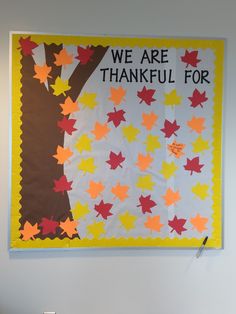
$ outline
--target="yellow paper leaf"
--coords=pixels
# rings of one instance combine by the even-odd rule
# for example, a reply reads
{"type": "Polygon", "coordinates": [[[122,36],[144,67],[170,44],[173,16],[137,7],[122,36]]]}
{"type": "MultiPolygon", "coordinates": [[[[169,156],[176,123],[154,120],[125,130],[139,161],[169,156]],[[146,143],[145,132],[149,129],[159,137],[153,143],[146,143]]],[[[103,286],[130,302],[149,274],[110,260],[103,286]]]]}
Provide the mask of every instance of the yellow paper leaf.
{"type": "Polygon", "coordinates": [[[208,194],[209,186],[206,184],[202,184],[198,182],[195,186],[192,187],[192,191],[196,196],[202,200],[204,200],[210,195],[208,194]]]}
{"type": "Polygon", "coordinates": [[[160,173],[165,177],[163,178],[167,179],[171,178],[174,174],[175,176],[175,173],[178,168],[174,162],[170,162],[170,163],[163,161],[162,163],[162,167],[160,173]]]}
{"type": "Polygon", "coordinates": [[[142,190],[153,190],[153,186],[155,185],[155,182],[152,181],[152,176],[150,175],[147,175],[143,176],[139,176],[137,181],[136,183],[136,187],[141,189],[142,190]]]}
{"type": "Polygon", "coordinates": [[[51,86],[53,90],[54,90],[53,95],[58,96],[62,94],[65,96],[66,95],[65,92],[71,89],[71,88],[68,83],[68,80],[63,80],[59,77],[57,77],[55,81],[55,84],[52,84],[51,86]]]}
{"type": "Polygon", "coordinates": [[[161,148],[161,145],[159,141],[159,137],[157,135],[155,136],[151,134],[148,134],[146,138],[146,141],[143,143],[146,144],[146,151],[149,152],[155,152],[156,149],[161,148]]]}
{"type": "Polygon", "coordinates": [[[130,143],[137,140],[137,136],[140,132],[141,131],[137,128],[136,128],[131,124],[128,126],[122,127],[123,136],[126,138],[129,143],[130,143]]]}
{"type": "Polygon", "coordinates": [[[164,101],[164,105],[169,106],[180,105],[182,101],[182,97],[178,95],[176,89],[174,89],[169,93],[164,93],[164,97],[165,97],[164,101]]]}
{"type": "Polygon", "coordinates": [[[82,96],[80,97],[79,97],[78,101],[85,107],[89,108],[90,109],[94,109],[97,105],[98,104],[96,100],[96,95],[97,97],[96,93],[90,93],[84,92],[82,96]]]}
{"type": "Polygon", "coordinates": [[[82,158],[80,164],[79,162],[78,169],[80,170],[85,172],[83,173],[94,173],[96,168],[95,164],[94,163],[94,158],[90,157],[88,158],[82,158]]]}
{"type": "Polygon", "coordinates": [[[81,153],[84,151],[91,151],[92,149],[91,145],[92,139],[91,139],[86,135],[88,134],[83,134],[77,141],[75,146],[77,150],[81,153]]]}
{"type": "Polygon", "coordinates": [[[106,231],[104,227],[105,227],[105,223],[103,222],[95,222],[87,226],[87,231],[89,235],[90,233],[93,237],[94,238],[99,238],[101,235],[106,233],[106,231]]]}
{"type": "Polygon", "coordinates": [[[203,136],[199,136],[193,143],[192,141],[193,151],[195,153],[200,153],[210,148],[209,143],[209,141],[207,140],[205,140],[201,137],[203,136]]]}
{"type": "Polygon", "coordinates": [[[121,225],[126,229],[124,230],[128,231],[132,229],[135,228],[135,223],[137,219],[137,217],[136,216],[131,214],[127,211],[126,212],[120,215],[119,214],[119,219],[121,223],[121,225]]]}
{"type": "Polygon", "coordinates": [[[75,205],[73,209],[72,208],[72,212],[74,220],[77,220],[83,218],[90,212],[88,204],[86,202],[84,205],[78,201],[75,205]]]}

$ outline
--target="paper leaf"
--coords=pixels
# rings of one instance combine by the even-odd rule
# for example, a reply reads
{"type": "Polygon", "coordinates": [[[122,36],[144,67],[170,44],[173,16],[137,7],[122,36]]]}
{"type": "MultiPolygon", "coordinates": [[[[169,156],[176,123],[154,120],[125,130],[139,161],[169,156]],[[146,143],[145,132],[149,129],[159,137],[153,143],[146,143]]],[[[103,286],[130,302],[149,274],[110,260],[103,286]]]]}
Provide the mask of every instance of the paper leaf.
{"type": "Polygon", "coordinates": [[[200,93],[198,89],[195,89],[193,92],[192,96],[187,98],[191,101],[191,107],[196,108],[198,106],[202,107],[203,109],[203,104],[201,104],[205,102],[209,99],[206,96],[206,91],[205,91],[202,93],[200,93]]]}
{"type": "Polygon", "coordinates": [[[34,236],[38,234],[39,232],[40,234],[40,229],[38,229],[38,225],[37,223],[33,225],[30,224],[30,222],[26,221],[24,225],[23,230],[20,230],[20,232],[22,235],[23,236],[22,239],[24,241],[31,240],[29,239],[35,240],[35,238],[34,236]]]}
{"type": "Polygon", "coordinates": [[[156,216],[148,216],[146,222],[145,221],[144,226],[152,231],[160,232],[162,227],[165,225],[160,222],[160,216],[158,215],[156,216]]]}
{"type": "Polygon", "coordinates": [[[96,182],[91,180],[89,183],[89,189],[85,191],[88,192],[91,198],[94,199],[98,197],[99,196],[101,196],[101,193],[104,191],[105,187],[101,182],[96,182]]]}
{"type": "Polygon", "coordinates": [[[174,176],[176,171],[178,168],[174,162],[170,162],[170,163],[163,161],[162,163],[162,167],[160,172],[164,177],[164,178],[168,180],[169,179],[173,176],[174,176]]]}
{"type": "Polygon", "coordinates": [[[31,41],[31,36],[26,37],[28,38],[22,38],[22,36],[19,40],[20,47],[17,49],[20,49],[23,55],[26,56],[32,55],[34,54],[32,50],[36,48],[37,46],[38,48],[38,44],[33,41],[31,41]]]}
{"type": "Polygon", "coordinates": [[[90,93],[84,92],[83,95],[78,98],[78,101],[86,108],[88,108],[92,110],[93,109],[98,105],[98,102],[96,100],[97,94],[95,93],[90,93]]]}
{"type": "Polygon", "coordinates": [[[196,196],[202,200],[205,200],[209,195],[208,190],[209,192],[209,185],[205,184],[202,184],[198,182],[195,186],[192,187],[192,191],[196,196]]]}
{"type": "Polygon", "coordinates": [[[137,92],[137,96],[141,99],[140,102],[141,104],[144,101],[146,104],[150,106],[152,102],[156,100],[156,99],[153,98],[153,96],[156,91],[155,89],[148,89],[144,86],[142,90],[137,92]]]}
{"type": "Polygon", "coordinates": [[[109,156],[109,160],[105,161],[110,165],[110,169],[114,170],[118,167],[122,168],[122,165],[120,165],[124,162],[122,161],[125,161],[125,157],[123,156],[121,152],[119,154],[115,154],[115,153],[111,151],[109,156]]]}
{"type": "Polygon", "coordinates": [[[78,169],[84,172],[85,173],[94,173],[96,168],[97,168],[94,163],[94,158],[90,157],[88,158],[82,158],[78,166],[78,169]]]}
{"type": "Polygon", "coordinates": [[[51,71],[52,67],[48,67],[46,63],[42,66],[40,66],[36,64],[34,66],[35,75],[33,76],[34,78],[39,80],[41,84],[46,82],[48,78],[51,78],[51,76],[49,75],[51,71]]]}
{"type": "Polygon", "coordinates": [[[84,151],[91,151],[92,149],[91,145],[92,139],[87,136],[89,135],[85,134],[82,134],[84,135],[81,135],[79,139],[77,141],[75,145],[76,149],[81,153],[84,151]]]}
{"type": "Polygon", "coordinates": [[[72,211],[73,216],[74,220],[78,220],[85,217],[89,212],[90,212],[89,207],[87,203],[83,204],[79,201],[78,201],[72,209],[71,211],[72,211]]]}
{"type": "Polygon", "coordinates": [[[116,195],[114,196],[117,197],[122,203],[128,196],[128,194],[127,193],[129,189],[129,186],[127,185],[122,185],[118,182],[115,186],[113,186],[111,190],[112,194],[116,195]]]}
{"type": "Polygon", "coordinates": [[[70,220],[69,216],[64,222],[60,222],[60,225],[59,225],[62,230],[62,231],[61,235],[62,234],[66,233],[69,238],[71,238],[74,236],[72,235],[78,234],[78,230],[77,232],[76,228],[78,225],[78,221],[70,220]]]}
{"type": "Polygon", "coordinates": [[[61,108],[63,109],[61,113],[64,115],[66,115],[79,111],[79,107],[77,102],[73,102],[71,98],[69,96],[64,100],[66,101],[62,104],[60,104],[61,108]]]}
{"type": "Polygon", "coordinates": [[[141,189],[142,191],[147,190],[153,190],[154,185],[155,187],[155,182],[152,181],[152,176],[150,175],[146,175],[144,176],[139,176],[137,181],[136,183],[136,187],[141,189]]]}
{"type": "Polygon", "coordinates": [[[169,187],[166,191],[165,195],[164,195],[161,197],[165,200],[165,204],[166,206],[170,206],[174,204],[175,206],[176,202],[177,202],[181,199],[179,191],[174,191],[170,188],[169,187]]]}
{"type": "Polygon", "coordinates": [[[158,120],[158,115],[157,115],[153,112],[149,113],[142,113],[142,124],[146,129],[146,130],[150,131],[156,124],[157,118],[158,120]]]}
{"type": "Polygon", "coordinates": [[[67,50],[65,49],[67,48],[63,48],[58,54],[56,53],[54,53],[54,56],[56,60],[55,60],[54,64],[57,66],[62,66],[67,67],[65,66],[73,63],[73,54],[68,54],[67,50]]]}
{"type": "Polygon", "coordinates": [[[206,223],[207,225],[208,219],[209,218],[203,217],[198,213],[195,217],[190,218],[190,222],[193,226],[193,229],[197,230],[200,234],[201,233],[206,230],[207,230],[206,223]]]}
{"type": "Polygon", "coordinates": [[[68,85],[68,80],[63,80],[59,77],[57,77],[55,81],[55,84],[52,84],[51,86],[53,90],[54,90],[53,95],[58,96],[62,94],[65,96],[66,94],[64,93],[72,88],[68,85]]]}
{"type": "Polygon", "coordinates": [[[68,118],[64,116],[62,119],[57,122],[57,126],[62,130],[60,131],[63,131],[70,135],[72,135],[73,132],[77,130],[78,129],[74,128],[74,125],[76,121],[75,119],[68,119],[68,118]]]}
{"type": "Polygon", "coordinates": [[[57,154],[53,155],[54,158],[58,160],[57,164],[64,164],[73,154],[73,153],[69,148],[65,148],[59,145],[57,147],[57,154]]]}
{"type": "Polygon", "coordinates": [[[134,164],[138,167],[140,171],[144,171],[148,170],[154,159],[152,158],[150,154],[144,155],[140,153],[138,155],[138,160],[136,164],[134,164]]]}
{"type": "Polygon", "coordinates": [[[120,221],[123,228],[127,231],[131,230],[135,228],[135,223],[137,219],[137,217],[131,214],[127,211],[126,212],[118,216],[120,221]]]}
{"type": "Polygon", "coordinates": [[[158,135],[154,136],[156,135],[148,134],[146,138],[146,141],[144,143],[146,146],[146,150],[147,152],[151,152],[154,153],[156,149],[162,148],[161,147],[161,146],[158,135]]]}
{"type": "Polygon", "coordinates": [[[185,170],[190,171],[190,175],[191,175],[194,173],[192,172],[201,173],[201,169],[204,165],[205,164],[200,164],[199,157],[194,157],[196,158],[190,159],[187,158],[186,166],[185,164],[184,166],[185,170]]]}
{"type": "Polygon", "coordinates": [[[85,65],[89,62],[92,61],[92,57],[94,53],[94,50],[90,47],[88,46],[85,48],[78,46],[77,48],[78,56],[74,57],[80,61],[80,64],[85,65]]]}
{"type": "Polygon", "coordinates": [[[164,104],[165,106],[169,106],[180,105],[182,101],[182,97],[179,95],[177,93],[176,89],[174,89],[169,93],[164,93],[164,104]]]}
{"type": "Polygon", "coordinates": [[[114,214],[110,212],[111,208],[112,208],[113,204],[109,203],[104,203],[104,202],[102,199],[99,204],[95,204],[94,208],[98,213],[96,217],[98,217],[100,214],[102,217],[102,218],[107,220],[108,216],[110,216],[114,214]]]}
{"type": "Polygon", "coordinates": [[[126,90],[124,89],[120,86],[118,88],[112,87],[110,89],[110,95],[109,100],[111,100],[115,106],[120,105],[122,101],[123,101],[126,94],[126,90]]]}
{"type": "Polygon", "coordinates": [[[137,140],[137,136],[140,132],[141,131],[137,128],[135,128],[131,123],[130,125],[123,127],[122,130],[123,135],[129,143],[133,142],[137,140]]]}
{"type": "Polygon", "coordinates": [[[175,156],[173,157],[179,158],[184,155],[185,155],[183,151],[183,149],[184,149],[186,145],[181,143],[177,143],[175,140],[171,143],[173,144],[169,144],[167,145],[168,149],[169,153],[170,151],[170,155],[175,156]]]}
{"type": "Polygon", "coordinates": [[[149,195],[145,197],[141,195],[139,198],[140,204],[136,206],[139,207],[141,207],[142,211],[143,214],[148,213],[152,213],[152,212],[151,208],[155,207],[157,204],[156,202],[151,199],[151,195],[149,195]]]}
{"type": "Polygon", "coordinates": [[[180,126],[177,123],[175,119],[173,122],[168,121],[170,120],[165,119],[164,126],[165,127],[160,130],[165,134],[165,138],[169,138],[174,134],[176,136],[177,136],[176,131],[179,130],[180,126]]]}
{"type": "Polygon", "coordinates": [[[60,224],[56,221],[52,219],[49,219],[44,217],[44,219],[43,217],[39,226],[42,227],[42,233],[43,235],[52,234],[56,234],[56,230],[59,225],[60,224]]]}
{"type": "Polygon", "coordinates": [[[124,118],[125,111],[123,110],[119,110],[117,111],[115,107],[114,110],[115,111],[107,113],[108,118],[107,122],[110,123],[108,122],[113,122],[114,126],[117,128],[120,124],[122,121],[126,121],[125,116],[124,118]]]}
{"type": "Polygon", "coordinates": [[[204,151],[209,149],[210,148],[209,143],[209,141],[207,140],[205,140],[201,137],[203,136],[199,136],[193,143],[192,141],[193,151],[195,153],[200,153],[204,151]]]}
{"type": "Polygon", "coordinates": [[[92,235],[93,237],[93,238],[97,239],[101,237],[100,236],[106,233],[105,227],[105,223],[103,222],[95,222],[93,223],[88,225],[87,228],[87,233],[92,235]]]}
{"type": "Polygon", "coordinates": [[[100,140],[104,138],[105,137],[106,139],[106,135],[110,132],[110,128],[108,127],[107,123],[101,124],[98,122],[96,122],[94,128],[95,129],[91,131],[95,136],[95,140],[100,140]]]}
{"type": "Polygon", "coordinates": [[[168,220],[168,225],[172,228],[171,233],[174,231],[178,234],[181,235],[182,233],[183,232],[187,230],[184,226],[186,222],[186,219],[181,218],[179,219],[178,220],[177,216],[174,216],[173,220],[168,220]]]}
{"type": "Polygon", "coordinates": [[[185,55],[183,56],[181,56],[181,61],[185,63],[186,63],[186,69],[190,64],[193,67],[197,67],[198,63],[202,60],[198,59],[197,60],[198,55],[198,51],[193,51],[189,52],[188,50],[185,50],[185,55]]]}
{"type": "Polygon", "coordinates": [[[195,133],[201,134],[205,128],[205,118],[203,117],[197,117],[193,116],[191,120],[187,121],[187,125],[192,129],[190,130],[197,132],[195,133]]]}
{"type": "Polygon", "coordinates": [[[62,176],[57,180],[54,180],[54,189],[53,187],[54,192],[61,192],[63,195],[65,191],[73,190],[72,189],[71,184],[72,186],[73,181],[67,181],[67,177],[64,175],[62,176]]]}

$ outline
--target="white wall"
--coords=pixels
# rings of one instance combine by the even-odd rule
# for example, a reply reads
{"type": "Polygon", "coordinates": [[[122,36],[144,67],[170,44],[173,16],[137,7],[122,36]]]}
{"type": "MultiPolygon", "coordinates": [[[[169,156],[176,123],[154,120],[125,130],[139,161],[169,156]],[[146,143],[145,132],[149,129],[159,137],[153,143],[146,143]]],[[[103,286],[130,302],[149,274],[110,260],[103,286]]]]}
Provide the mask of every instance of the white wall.
{"type": "Polygon", "coordinates": [[[236,282],[236,178],[236,149],[235,141],[236,95],[236,0],[230,0],[112,0],[14,0],[0,0],[0,175],[0,314],[36,314],[48,310],[54,310],[59,314],[171,314],[236,314],[235,286],[236,282]],[[223,37],[227,39],[224,116],[224,198],[223,203],[225,212],[224,231],[225,250],[205,252],[200,259],[195,259],[195,250],[160,250],[156,249],[112,250],[83,250],[72,252],[30,252],[9,254],[7,246],[8,220],[8,204],[9,182],[8,178],[9,158],[8,150],[9,82],[8,68],[9,50],[9,30],[58,33],[103,34],[112,34],[223,37]]]}

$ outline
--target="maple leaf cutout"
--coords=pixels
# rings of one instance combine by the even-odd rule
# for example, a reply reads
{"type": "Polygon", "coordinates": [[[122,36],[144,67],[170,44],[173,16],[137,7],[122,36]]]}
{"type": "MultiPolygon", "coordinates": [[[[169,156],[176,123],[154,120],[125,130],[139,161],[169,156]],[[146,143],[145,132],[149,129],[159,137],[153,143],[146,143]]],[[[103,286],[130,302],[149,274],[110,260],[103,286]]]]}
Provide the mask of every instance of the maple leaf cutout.
{"type": "Polygon", "coordinates": [[[156,99],[153,98],[153,96],[156,91],[155,89],[148,89],[144,86],[142,90],[137,92],[137,96],[141,99],[140,102],[141,104],[144,101],[146,104],[150,106],[152,102],[156,100],[156,99]]]}
{"type": "Polygon", "coordinates": [[[175,120],[172,122],[168,121],[170,120],[165,119],[164,126],[165,127],[160,130],[165,134],[165,135],[166,138],[170,138],[173,134],[176,136],[177,136],[176,131],[179,130],[180,126],[180,125],[177,124],[176,120],[175,120]]]}
{"type": "Polygon", "coordinates": [[[119,214],[119,219],[123,228],[127,231],[131,230],[135,228],[135,223],[137,219],[137,217],[131,214],[127,211],[126,212],[120,215],[119,214]]]}
{"type": "Polygon", "coordinates": [[[183,218],[178,219],[176,215],[175,215],[173,219],[174,220],[168,220],[168,225],[172,228],[171,233],[174,231],[180,235],[183,234],[181,233],[187,230],[184,226],[187,220],[183,218]]]}
{"type": "Polygon", "coordinates": [[[22,236],[22,240],[26,241],[31,239],[34,240],[35,240],[35,237],[34,236],[38,234],[39,232],[40,234],[40,229],[38,229],[38,224],[36,223],[35,225],[31,225],[31,223],[27,221],[26,221],[24,225],[23,230],[20,230],[20,234],[21,233],[23,237],[22,236]]]}
{"type": "Polygon", "coordinates": [[[144,226],[152,231],[160,232],[162,227],[164,226],[160,221],[160,216],[158,215],[156,216],[148,216],[146,222],[145,221],[144,226]]]}
{"type": "Polygon", "coordinates": [[[123,135],[129,143],[130,143],[137,140],[137,136],[140,132],[141,131],[137,128],[136,128],[131,124],[127,126],[124,126],[122,129],[122,131],[123,135]]]}
{"type": "Polygon", "coordinates": [[[64,196],[64,192],[67,191],[72,190],[71,184],[72,186],[73,181],[68,182],[67,179],[68,178],[64,175],[62,176],[57,180],[54,180],[54,186],[53,190],[56,192],[61,192],[64,196]]]}
{"type": "Polygon", "coordinates": [[[103,222],[95,222],[87,226],[87,233],[92,235],[94,237],[92,238],[98,239],[102,235],[106,233],[105,227],[105,223],[103,222]]]}
{"type": "Polygon", "coordinates": [[[90,151],[92,150],[92,146],[91,145],[92,139],[87,136],[89,135],[85,134],[82,134],[84,135],[81,135],[77,141],[75,146],[77,150],[81,153],[84,151],[90,151]]]}
{"type": "Polygon", "coordinates": [[[79,109],[78,102],[73,102],[71,98],[71,97],[68,96],[65,100],[66,101],[62,104],[60,104],[61,108],[63,109],[61,113],[64,115],[68,115],[75,112],[79,111],[79,109]]]}
{"type": "Polygon", "coordinates": [[[84,106],[82,107],[88,108],[92,110],[98,105],[98,103],[96,99],[97,95],[96,93],[91,93],[85,92],[79,97],[78,101],[84,106]]]}
{"type": "Polygon", "coordinates": [[[104,202],[102,199],[99,204],[94,206],[95,211],[99,212],[98,213],[96,217],[98,217],[100,214],[103,218],[103,219],[107,220],[107,217],[112,215],[114,214],[110,212],[111,208],[112,208],[113,204],[109,203],[104,203],[104,202]]]}
{"type": "Polygon", "coordinates": [[[73,154],[73,153],[69,148],[65,148],[59,145],[57,147],[57,154],[53,155],[54,158],[58,160],[57,164],[64,164],[73,154]]]}
{"type": "Polygon", "coordinates": [[[202,184],[198,182],[195,186],[192,187],[192,191],[195,195],[196,196],[202,200],[205,200],[209,195],[209,185],[205,184],[202,184]]]}
{"type": "Polygon", "coordinates": [[[141,195],[139,198],[140,204],[136,206],[139,207],[141,207],[142,211],[143,214],[148,213],[152,213],[151,208],[156,206],[157,204],[156,202],[151,199],[151,195],[149,195],[145,197],[141,195]]]}
{"type": "Polygon", "coordinates": [[[191,120],[187,121],[187,125],[192,129],[190,130],[197,132],[195,133],[201,134],[205,128],[205,118],[203,117],[197,117],[193,116],[191,120]]]}
{"type": "Polygon", "coordinates": [[[60,225],[59,225],[62,230],[61,234],[62,234],[66,233],[69,238],[71,238],[74,236],[72,235],[78,234],[78,230],[77,232],[76,228],[78,225],[78,221],[70,220],[69,216],[64,222],[60,222],[60,225]]]}
{"type": "Polygon", "coordinates": [[[115,87],[111,87],[110,90],[110,95],[109,100],[111,100],[114,104],[116,106],[120,105],[122,101],[123,101],[126,94],[126,90],[124,89],[120,86],[116,89],[115,87]]]}
{"type": "Polygon", "coordinates": [[[108,127],[107,123],[101,124],[98,122],[96,122],[94,128],[91,132],[92,133],[95,135],[95,140],[100,140],[104,138],[105,137],[106,139],[106,135],[110,132],[110,128],[108,127]]]}
{"type": "Polygon", "coordinates": [[[105,161],[110,165],[111,168],[109,169],[115,170],[118,166],[122,168],[121,162],[122,163],[125,159],[126,158],[122,155],[121,151],[119,154],[115,154],[115,153],[111,151],[109,156],[109,160],[105,161]]]}
{"type": "Polygon", "coordinates": [[[204,165],[205,164],[200,164],[199,157],[195,157],[192,159],[187,158],[186,166],[185,164],[184,166],[185,170],[190,171],[190,175],[191,175],[194,173],[192,172],[201,173],[201,169],[204,165]]]}
{"type": "Polygon", "coordinates": [[[166,194],[161,197],[165,200],[165,204],[166,206],[170,206],[172,205],[177,203],[175,202],[177,202],[181,199],[179,191],[174,192],[171,188],[169,188],[166,190],[166,194]]]}
{"type": "Polygon", "coordinates": [[[85,65],[89,62],[92,61],[92,57],[94,53],[94,50],[88,46],[85,48],[78,46],[77,48],[78,56],[74,57],[80,61],[80,64],[85,65]]]}
{"type": "Polygon", "coordinates": [[[57,122],[57,126],[61,129],[62,133],[63,131],[70,135],[72,135],[73,132],[77,130],[78,129],[74,128],[74,125],[76,121],[76,119],[68,119],[68,118],[64,116],[62,119],[57,122]]]}
{"type": "Polygon", "coordinates": [[[173,162],[169,162],[163,161],[162,163],[162,167],[160,171],[160,172],[166,180],[170,179],[171,177],[175,175],[175,173],[178,169],[177,165],[172,161],[173,162]]]}
{"type": "Polygon", "coordinates": [[[146,129],[146,130],[150,131],[156,124],[157,118],[158,120],[158,115],[157,115],[153,112],[149,113],[142,113],[142,124],[146,129]]]}
{"type": "Polygon", "coordinates": [[[113,122],[113,123],[116,128],[119,126],[122,121],[126,121],[125,116],[124,118],[125,111],[123,110],[118,110],[118,112],[114,106],[114,112],[111,112],[107,113],[108,118],[107,122],[113,122]]]}
{"type": "Polygon", "coordinates": [[[96,182],[91,180],[89,183],[89,189],[85,191],[90,195],[90,197],[93,199],[97,198],[97,197],[102,195],[100,194],[104,191],[105,187],[101,182],[96,182]]]}
{"type": "Polygon", "coordinates": [[[177,158],[179,158],[184,155],[183,149],[184,149],[186,145],[181,143],[177,143],[175,140],[171,143],[173,144],[168,144],[168,149],[170,153],[170,155],[174,155],[177,158]]]}
{"type": "Polygon", "coordinates": [[[84,172],[84,174],[87,173],[94,173],[97,167],[96,166],[94,163],[94,158],[90,157],[86,158],[82,158],[78,166],[78,169],[84,172]]]}
{"type": "Polygon", "coordinates": [[[87,203],[83,204],[78,201],[75,205],[73,209],[71,210],[73,215],[74,220],[82,219],[83,218],[90,212],[89,207],[87,203]]]}
{"type": "Polygon", "coordinates": [[[152,163],[154,159],[152,158],[150,154],[144,155],[140,153],[139,155],[138,153],[138,160],[136,164],[135,164],[139,169],[141,171],[145,171],[149,168],[152,163]]]}
{"type": "Polygon", "coordinates": [[[147,190],[153,190],[154,185],[155,187],[155,183],[156,182],[152,181],[152,175],[146,175],[144,176],[139,176],[137,181],[136,183],[136,187],[141,189],[142,191],[147,190]]]}
{"type": "Polygon", "coordinates": [[[202,60],[198,59],[197,60],[198,55],[198,51],[193,51],[189,52],[187,49],[184,56],[181,56],[181,61],[185,63],[186,63],[186,69],[190,64],[193,67],[197,67],[198,63],[202,60]]]}
{"type": "Polygon", "coordinates": [[[33,41],[31,41],[31,36],[26,37],[28,38],[22,38],[22,36],[19,40],[20,47],[17,49],[21,49],[22,54],[25,56],[33,55],[34,54],[32,50],[36,48],[37,46],[38,48],[38,44],[33,41]]]}
{"type": "Polygon", "coordinates": [[[56,230],[59,225],[59,223],[51,218],[52,219],[44,218],[46,217],[42,218],[41,222],[39,226],[42,227],[42,234],[45,235],[52,233],[50,234],[56,234],[56,230]]]}
{"type": "Polygon", "coordinates": [[[208,219],[209,218],[203,217],[198,213],[195,217],[190,218],[190,222],[193,226],[193,229],[195,229],[200,233],[201,233],[206,230],[207,230],[206,223],[207,225],[208,219]]]}
{"type": "Polygon", "coordinates": [[[169,93],[164,93],[164,105],[167,106],[171,106],[173,107],[175,105],[180,105],[182,101],[182,98],[179,94],[178,96],[176,89],[174,89],[169,93]]]}
{"type": "Polygon", "coordinates": [[[51,84],[52,89],[54,90],[53,95],[58,96],[62,94],[65,96],[66,95],[65,92],[71,89],[71,88],[68,83],[70,81],[66,80],[63,80],[59,77],[57,77],[55,81],[55,84],[51,84]]]}
{"type": "Polygon", "coordinates": [[[206,91],[202,92],[202,93],[197,89],[196,88],[193,92],[192,96],[187,98],[191,101],[191,107],[196,108],[197,106],[201,106],[199,107],[203,108],[203,104],[201,104],[205,102],[209,99],[206,96],[206,91]]]}
{"type": "Polygon", "coordinates": [[[63,48],[58,54],[56,53],[54,53],[54,56],[56,60],[55,60],[54,64],[57,66],[62,66],[66,67],[68,65],[73,63],[73,54],[68,54],[67,50],[65,49],[67,48],[63,48]]]}
{"type": "Polygon", "coordinates": [[[146,138],[146,141],[144,142],[146,146],[146,150],[147,152],[151,152],[154,153],[156,149],[162,148],[161,147],[161,143],[160,143],[158,135],[156,135],[148,134],[146,138]]]}
{"type": "Polygon", "coordinates": [[[127,191],[129,190],[129,186],[125,185],[121,185],[118,181],[117,185],[112,187],[111,191],[115,196],[116,197],[122,202],[128,197],[127,191]]]}
{"type": "Polygon", "coordinates": [[[52,67],[47,66],[46,62],[43,66],[42,66],[35,64],[34,67],[35,75],[33,76],[34,78],[39,80],[41,84],[46,82],[48,78],[51,78],[51,76],[49,75],[51,71],[52,67]]]}

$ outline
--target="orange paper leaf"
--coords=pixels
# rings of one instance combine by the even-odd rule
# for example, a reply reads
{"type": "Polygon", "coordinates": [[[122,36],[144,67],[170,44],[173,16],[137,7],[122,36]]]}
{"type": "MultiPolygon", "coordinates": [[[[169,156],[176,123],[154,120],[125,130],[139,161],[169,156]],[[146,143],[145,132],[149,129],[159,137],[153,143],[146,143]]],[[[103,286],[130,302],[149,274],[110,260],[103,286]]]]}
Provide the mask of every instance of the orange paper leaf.
{"type": "Polygon", "coordinates": [[[78,222],[73,220],[71,221],[68,216],[68,218],[63,222],[60,222],[60,227],[63,231],[62,234],[66,233],[68,236],[68,237],[72,238],[73,235],[78,233],[78,231],[76,229],[77,225],[78,227],[78,222]]]}
{"type": "Polygon", "coordinates": [[[35,225],[31,225],[30,222],[26,221],[24,225],[24,226],[23,230],[20,230],[20,233],[23,235],[22,240],[26,241],[31,239],[35,240],[34,236],[39,233],[40,233],[40,229],[38,229],[38,224],[36,223],[35,225]]]}
{"type": "Polygon", "coordinates": [[[191,120],[187,121],[187,124],[191,129],[199,134],[203,133],[202,132],[205,128],[205,118],[203,117],[197,117],[193,116],[191,120]]]}
{"type": "Polygon", "coordinates": [[[40,66],[36,64],[34,66],[34,70],[36,74],[35,73],[34,78],[39,79],[40,83],[45,83],[47,80],[47,78],[51,78],[51,76],[49,76],[49,74],[51,71],[52,67],[48,67],[46,63],[42,66],[40,66]]]}
{"type": "Polygon", "coordinates": [[[57,54],[58,53],[54,53],[55,59],[56,59],[54,63],[55,65],[60,66],[65,66],[73,63],[73,54],[68,54],[67,50],[64,48],[57,54]]]}
{"type": "Polygon", "coordinates": [[[98,122],[96,122],[94,128],[94,130],[90,131],[95,135],[95,139],[97,140],[101,140],[103,137],[107,137],[105,136],[110,132],[110,128],[108,127],[107,123],[101,124],[98,122]]]}
{"type": "Polygon", "coordinates": [[[120,104],[123,100],[126,94],[126,90],[124,89],[120,86],[120,87],[117,88],[117,89],[113,87],[110,88],[110,91],[111,95],[109,99],[110,100],[115,104],[113,105],[120,105],[120,104]]]}
{"type": "Polygon", "coordinates": [[[155,125],[158,118],[158,116],[153,112],[152,112],[148,114],[147,113],[143,113],[142,116],[143,119],[142,124],[149,132],[155,125]]]}
{"type": "Polygon", "coordinates": [[[195,217],[191,218],[190,217],[190,221],[193,226],[193,228],[197,230],[197,231],[201,233],[205,230],[207,230],[206,223],[208,222],[208,218],[200,216],[199,212],[195,217]]]}
{"type": "Polygon", "coordinates": [[[153,159],[150,154],[145,155],[141,154],[138,154],[138,160],[136,164],[135,165],[140,169],[138,170],[143,171],[147,170],[153,161],[153,159]]]}
{"type": "Polygon", "coordinates": [[[120,183],[117,183],[117,185],[113,187],[112,187],[111,191],[115,196],[115,197],[119,198],[119,199],[121,202],[125,200],[128,196],[127,191],[129,190],[129,186],[125,185],[120,185],[120,183]]]}
{"type": "Polygon", "coordinates": [[[78,102],[73,102],[71,98],[68,96],[65,100],[64,104],[60,104],[61,108],[63,109],[61,113],[64,115],[67,115],[72,113],[75,112],[79,111],[79,109],[78,102]]]}
{"type": "Polygon", "coordinates": [[[174,192],[171,188],[168,188],[165,195],[162,196],[165,201],[165,205],[168,206],[175,204],[177,204],[175,203],[181,199],[180,194],[178,191],[174,192]]]}
{"type": "Polygon", "coordinates": [[[186,145],[181,143],[178,143],[174,140],[172,144],[168,144],[168,149],[171,154],[172,155],[173,155],[177,158],[179,158],[184,155],[183,149],[184,149],[186,145]]]}
{"type": "Polygon", "coordinates": [[[87,192],[91,195],[89,196],[94,199],[101,195],[101,193],[104,189],[105,188],[103,184],[100,182],[95,182],[91,180],[89,183],[89,189],[85,192],[87,192]]]}
{"type": "Polygon", "coordinates": [[[160,232],[162,227],[163,227],[163,225],[160,221],[160,216],[158,215],[156,216],[152,216],[154,217],[148,216],[146,222],[145,221],[144,226],[152,231],[155,231],[160,232]]]}
{"type": "Polygon", "coordinates": [[[63,148],[62,146],[58,145],[57,148],[57,154],[53,155],[54,158],[58,160],[57,164],[64,164],[66,160],[67,161],[73,154],[73,152],[68,148],[63,148]]]}

